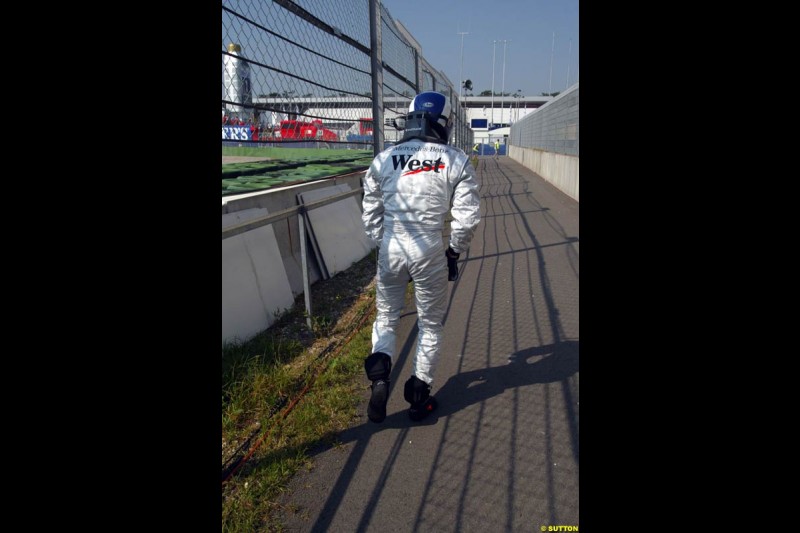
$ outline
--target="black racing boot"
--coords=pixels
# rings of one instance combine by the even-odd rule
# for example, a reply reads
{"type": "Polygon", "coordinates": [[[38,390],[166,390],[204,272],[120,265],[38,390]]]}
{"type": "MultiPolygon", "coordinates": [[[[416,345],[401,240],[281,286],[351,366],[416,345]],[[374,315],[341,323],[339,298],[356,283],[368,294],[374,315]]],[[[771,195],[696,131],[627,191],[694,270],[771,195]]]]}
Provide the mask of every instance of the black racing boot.
{"type": "Polygon", "coordinates": [[[431,386],[413,375],[405,384],[404,389],[404,398],[410,403],[409,416],[413,421],[420,421],[426,417],[437,408],[438,404],[435,398],[430,395],[431,386]]]}
{"type": "Polygon", "coordinates": [[[372,382],[371,388],[372,392],[367,411],[368,417],[371,421],[378,423],[383,422],[386,416],[386,406],[388,401],[390,380],[389,379],[391,368],[391,357],[382,352],[376,352],[365,358],[365,369],[367,376],[372,382]]]}

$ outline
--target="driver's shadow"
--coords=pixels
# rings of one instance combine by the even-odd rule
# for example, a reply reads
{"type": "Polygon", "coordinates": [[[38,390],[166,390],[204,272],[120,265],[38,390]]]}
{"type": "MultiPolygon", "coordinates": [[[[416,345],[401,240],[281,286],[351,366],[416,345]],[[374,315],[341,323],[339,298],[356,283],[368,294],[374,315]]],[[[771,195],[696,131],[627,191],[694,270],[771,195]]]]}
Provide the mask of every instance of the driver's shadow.
{"type": "Polygon", "coordinates": [[[578,372],[579,364],[579,341],[563,341],[558,343],[537,347],[528,348],[509,355],[509,364],[464,372],[451,376],[441,388],[433,393],[440,405],[429,417],[433,424],[438,416],[448,416],[473,404],[481,402],[498,395],[509,389],[540,383],[560,382],[578,372]],[[535,362],[527,363],[528,358],[544,356],[535,362]]]}
{"type": "MultiPolygon", "coordinates": [[[[338,441],[344,443],[359,439],[365,435],[392,428],[405,428],[416,425],[432,425],[437,423],[439,418],[451,415],[473,404],[481,402],[498,395],[509,389],[540,383],[560,382],[579,371],[579,341],[563,341],[553,344],[528,348],[509,355],[509,364],[459,373],[449,378],[440,389],[431,391],[438,403],[437,409],[422,421],[414,422],[410,420],[406,409],[388,415],[383,423],[377,424],[369,422],[346,430],[338,436],[338,441]],[[528,358],[543,356],[533,363],[527,363],[528,358]]],[[[391,394],[402,394],[402,385],[395,390],[391,390],[391,394]]]]}

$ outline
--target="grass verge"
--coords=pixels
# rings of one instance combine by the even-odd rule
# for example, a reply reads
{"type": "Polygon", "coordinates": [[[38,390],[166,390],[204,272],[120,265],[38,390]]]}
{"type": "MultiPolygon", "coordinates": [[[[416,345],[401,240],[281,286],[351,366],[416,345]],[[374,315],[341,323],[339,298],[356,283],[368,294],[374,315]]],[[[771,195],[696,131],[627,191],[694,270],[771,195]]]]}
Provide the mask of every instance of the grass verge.
{"type": "Polygon", "coordinates": [[[363,360],[371,348],[371,327],[373,315],[375,258],[373,253],[330,280],[318,281],[312,288],[314,317],[312,332],[306,327],[302,294],[297,298],[292,309],[287,312],[268,330],[246,343],[226,345],[223,349],[222,366],[223,380],[222,457],[224,478],[233,472],[222,487],[222,529],[226,532],[274,531],[282,529],[277,519],[277,499],[298,469],[311,465],[306,451],[321,445],[334,445],[336,434],[350,426],[359,415],[357,409],[363,398],[363,385],[356,377],[363,375],[363,360]],[[252,453],[246,461],[240,461],[252,453]]]}
{"type": "Polygon", "coordinates": [[[276,159],[284,159],[288,160],[309,157],[322,157],[333,154],[352,154],[357,155],[362,152],[365,156],[372,156],[372,150],[334,150],[322,148],[293,148],[271,147],[234,147],[222,146],[222,156],[233,156],[262,157],[276,159]]]}

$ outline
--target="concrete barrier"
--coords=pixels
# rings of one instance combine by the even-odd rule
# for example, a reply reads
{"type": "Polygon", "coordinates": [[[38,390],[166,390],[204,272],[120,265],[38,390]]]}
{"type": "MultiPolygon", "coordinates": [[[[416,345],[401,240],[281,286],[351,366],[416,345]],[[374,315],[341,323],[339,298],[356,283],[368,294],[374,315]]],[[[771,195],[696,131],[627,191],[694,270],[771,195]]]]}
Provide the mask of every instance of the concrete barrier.
{"type": "MultiPolygon", "coordinates": [[[[276,311],[281,311],[292,304],[292,299],[303,292],[302,258],[300,249],[298,216],[294,215],[264,227],[222,240],[223,290],[223,343],[230,341],[246,341],[270,326],[276,318],[276,311]],[[280,254],[279,261],[264,254],[280,254]]],[[[222,218],[223,228],[243,220],[296,207],[298,193],[346,183],[354,190],[360,187],[364,171],[345,176],[222,198],[222,218]]],[[[322,278],[319,266],[313,253],[307,255],[310,285],[322,278]]],[[[359,206],[361,205],[361,196],[355,196],[359,206]]]]}
{"type": "MultiPolygon", "coordinates": [[[[319,180],[288,187],[284,187],[240,195],[222,197],[222,215],[255,208],[266,208],[272,213],[298,206],[297,195],[299,193],[346,183],[353,189],[361,188],[361,181],[364,171],[341,177],[319,180]]],[[[292,292],[295,296],[303,292],[303,285],[301,265],[300,244],[298,238],[298,217],[294,215],[285,220],[277,222],[272,224],[287,274],[292,292]]],[[[319,266],[312,254],[309,254],[309,279],[312,284],[321,279],[319,266]]],[[[357,196],[358,203],[361,204],[361,198],[357,196]]]]}
{"type": "MultiPolygon", "coordinates": [[[[246,341],[270,326],[285,310],[292,307],[294,301],[272,225],[265,225],[222,240],[222,342],[246,341]]],[[[270,214],[266,208],[253,208],[222,215],[222,230],[270,214]]]]}
{"type": "Polygon", "coordinates": [[[510,157],[521,164],[539,175],[544,179],[575,200],[579,202],[579,157],[561,154],[535,149],[518,147],[510,145],[508,149],[510,157]]]}

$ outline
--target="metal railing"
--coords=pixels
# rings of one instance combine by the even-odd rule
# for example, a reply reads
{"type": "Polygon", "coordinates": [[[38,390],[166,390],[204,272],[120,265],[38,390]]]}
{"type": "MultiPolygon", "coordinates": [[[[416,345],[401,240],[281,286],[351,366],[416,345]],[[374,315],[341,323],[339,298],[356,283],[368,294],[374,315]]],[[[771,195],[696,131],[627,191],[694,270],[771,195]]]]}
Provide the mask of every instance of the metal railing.
{"type": "Polygon", "coordinates": [[[510,129],[509,144],[524,148],[533,148],[566,155],[579,156],[579,84],[577,83],[537,110],[512,125],[510,129]]]}
{"type": "Polygon", "coordinates": [[[296,206],[234,225],[222,230],[222,240],[247,232],[254,229],[296,216],[298,220],[304,294],[307,326],[312,329],[312,311],[310,293],[310,283],[308,273],[308,266],[306,238],[305,216],[306,212],[363,193],[363,188],[358,188],[354,190],[338,194],[316,201],[296,206]]]}
{"type": "Polygon", "coordinates": [[[455,114],[451,142],[466,152],[472,147],[472,132],[467,123],[465,111],[459,103],[459,91],[445,75],[430,65],[421,54],[415,40],[377,0],[222,0],[222,91],[223,135],[245,146],[257,146],[261,143],[301,143],[311,141],[324,141],[332,148],[359,145],[363,148],[372,147],[375,153],[383,149],[385,143],[397,142],[403,134],[383,121],[405,114],[414,95],[429,89],[448,95],[455,114]]]}
{"type": "MultiPolygon", "coordinates": [[[[321,143],[330,148],[372,148],[376,155],[386,144],[400,141],[403,132],[391,126],[391,119],[406,115],[412,97],[423,91],[438,91],[449,97],[454,114],[450,142],[468,153],[473,143],[473,133],[468,124],[465,108],[460,105],[458,88],[422,56],[416,39],[376,0],[222,0],[222,82],[223,144],[233,141],[240,146],[312,146],[321,143]]],[[[298,215],[307,323],[311,327],[311,311],[305,219],[306,212],[361,193],[362,188],[291,208],[233,226],[221,231],[224,239],[298,215]]]]}

